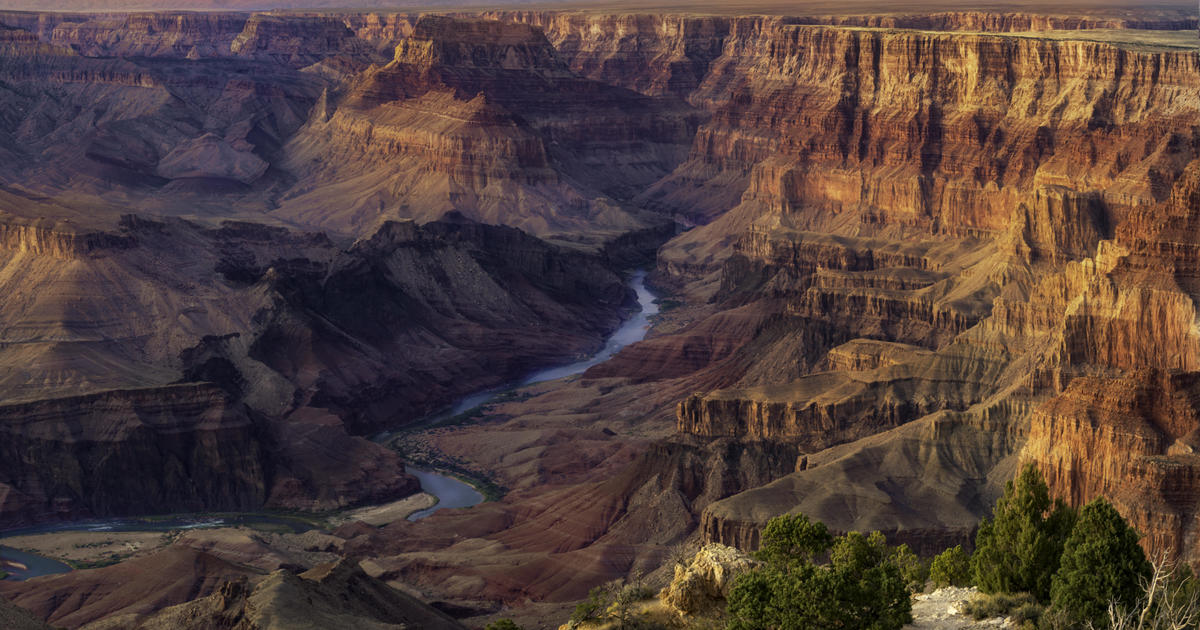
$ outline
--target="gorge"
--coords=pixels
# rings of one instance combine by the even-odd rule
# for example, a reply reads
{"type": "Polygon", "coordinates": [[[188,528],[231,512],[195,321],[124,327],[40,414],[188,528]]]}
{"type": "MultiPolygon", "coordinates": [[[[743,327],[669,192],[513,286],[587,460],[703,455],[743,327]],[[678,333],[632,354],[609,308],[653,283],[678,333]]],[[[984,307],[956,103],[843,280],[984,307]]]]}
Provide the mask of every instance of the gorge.
{"type": "Polygon", "coordinates": [[[479,627],[504,616],[530,627],[558,627],[592,587],[638,574],[658,585],[679,547],[714,542],[752,550],[770,517],[802,512],[840,532],[877,530],[927,556],[973,540],[976,527],[1022,463],[1037,463],[1055,495],[1076,506],[1103,495],[1142,533],[1146,550],[1200,564],[1196,390],[1200,365],[1200,42],[1195,4],[863,8],[847,6],[543,7],[515,5],[417,10],[297,6],[288,10],[155,11],[100,4],[0,11],[0,464],[0,529],[187,513],[258,513],[312,519],[311,532],[231,526],[169,534],[67,574],[0,583],[0,596],[52,625],[73,628],[157,628],[218,614],[267,626],[256,614],[311,600],[316,619],[351,586],[359,590],[343,613],[355,622],[479,627]],[[461,509],[408,510],[370,523],[353,516],[417,496],[433,471],[475,481],[482,493],[461,509]]]}

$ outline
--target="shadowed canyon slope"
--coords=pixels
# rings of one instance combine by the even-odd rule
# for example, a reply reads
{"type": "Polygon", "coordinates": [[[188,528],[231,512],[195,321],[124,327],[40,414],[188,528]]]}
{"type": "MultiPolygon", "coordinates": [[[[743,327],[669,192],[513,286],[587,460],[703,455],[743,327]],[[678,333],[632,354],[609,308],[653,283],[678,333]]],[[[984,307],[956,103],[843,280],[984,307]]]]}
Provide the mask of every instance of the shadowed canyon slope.
{"type": "Polygon", "coordinates": [[[751,548],[769,517],[799,510],[840,530],[877,529],[926,553],[969,540],[975,527],[1020,462],[1037,462],[1057,495],[1076,505],[1106,495],[1146,536],[1146,546],[1197,562],[1200,338],[1195,301],[1200,291],[1200,62],[1195,7],[1099,7],[1085,15],[1015,6],[999,11],[932,6],[872,16],[862,11],[550,11],[505,7],[438,15],[382,11],[83,13],[0,12],[0,280],[7,297],[0,313],[0,525],[129,514],[272,509],[329,510],[396,500],[419,490],[403,458],[439,463],[503,493],[502,499],[412,522],[343,524],[313,549],[354,559],[330,568],[244,561],[271,552],[267,542],[172,547],[111,567],[0,588],[0,593],[52,622],[71,627],[169,627],[179,619],[224,619],[267,628],[299,613],[334,623],[455,623],[389,589],[415,592],[460,618],[511,612],[540,628],[596,585],[640,570],[652,574],[674,546],[698,539],[751,548]],[[645,265],[663,300],[648,337],[575,378],[523,386],[444,427],[411,426],[472,392],[510,385],[537,369],[595,352],[635,305],[626,272],[645,265]],[[152,601],[102,587],[135,562],[181,580],[152,601]],[[401,428],[388,447],[360,437],[401,428]],[[358,589],[365,600],[334,606],[341,592],[358,589]],[[64,602],[56,593],[82,589],[95,597],[64,602]]]}

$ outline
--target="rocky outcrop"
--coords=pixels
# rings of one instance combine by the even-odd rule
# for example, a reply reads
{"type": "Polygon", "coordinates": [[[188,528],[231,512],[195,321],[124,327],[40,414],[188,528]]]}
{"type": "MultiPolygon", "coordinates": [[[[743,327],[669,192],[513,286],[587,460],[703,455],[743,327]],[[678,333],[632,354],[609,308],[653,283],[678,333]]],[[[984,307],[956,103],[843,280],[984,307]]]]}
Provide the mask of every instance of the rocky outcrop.
{"type": "Polygon", "coordinates": [[[302,261],[280,261],[256,279],[273,297],[273,307],[260,318],[261,326],[247,351],[252,358],[277,371],[311,397],[313,405],[330,409],[360,432],[413,421],[465,394],[510,382],[541,366],[598,346],[603,335],[615,328],[630,298],[620,278],[606,268],[600,258],[557,248],[515,229],[474,223],[461,218],[418,226],[411,222],[387,223],[369,239],[361,240],[328,266],[302,261]]]}
{"type": "Polygon", "coordinates": [[[761,529],[772,517],[785,513],[802,513],[827,523],[833,531],[882,531],[894,544],[907,543],[920,554],[932,555],[958,543],[970,547],[981,514],[986,513],[1015,469],[1016,454],[1026,439],[1025,420],[1032,405],[1017,398],[977,406],[966,412],[941,411],[882,433],[811,454],[801,460],[795,472],[762,486],[707,505],[700,518],[701,539],[747,550],[757,549],[761,529]]]}
{"type": "Polygon", "coordinates": [[[404,14],[372,12],[368,13],[348,14],[343,16],[345,23],[355,32],[356,36],[377,46],[394,49],[397,42],[411,35],[418,16],[404,14]]]}
{"type": "MultiPolygon", "coordinates": [[[[648,94],[672,93],[687,98],[705,81],[711,63],[720,56],[731,33],[771,18],[662,13],[618,14],[560,11],[497,11],[483,14],[492,19],[530,24],[541,28],[573,70],[585,76],[648,94]]],[[[1151,29],[1172,30],[1195,29],[1197,20],[1181,11],[1166,11],[1161,14],[1132,17],[1128,15],[1057,15],[1028,12],[950,11],[928,13],[872,15],[799,15],[778,19],[778,23],[934,31],[959,31],[992,33],[1097,29],[1151,29]]],[[[390,16],[385,28],[383,18],[374,15],[372,32],[394,32],[398,16],[390,16]]]]}
{"type": "Polygon", "coordinates": [[[295,15],[283,18],[269,14],[219,12],[187,13],[156,12],[152,13],[58,14],[7,14],[0,18],[0,24],[35,32],[42,40],[89,57],[107,57],[188,59],[192,60],[228,57],[239,57],[278,62],[299,67],[330,57],[343,56],[366,61],[376,59],[376,48],[348,28],[345,20],[330,16],[295,15]]]}
{"type": "Polygon", "coordinates": [[[14,217],[0,217],[0,249],[15,253],[49,257],[65,261],[91,256],[103,255],[106,251],[124,249],[134,246],[134,240],[126,235],[110,232],[81,230],[72,225],[47,219],[39,220],[24,220],[14,217]]]}
{"type": "Polygon", "coordinates": [[[805,452],[819,451],[839,443],[866,437],[945,408],[965,408],[972,400],[963,400],[963,394],[970,395],[971,388],[963,388],[954,374],[947,374],[945,380],[899,376],[905,369],[895,368],[867,378],[829,373],[810,376],[789,384],[743,390],[713,392],[689,397],[679,403],[677,428],[681,432],[704,437],[730,437],[784,441],[797,444],[805,452]]]}
{"type": "MultiPolygon", "coordinates": [[[[0,122],[7,157],[2,169],[8,181],[19,181],[24,189],[50,199],[68,189],[77,194],[97,194],[118,189],[135,195],[122,211],[100,204],[101,211],[84,214],[112,219],[135,208],[147,190],[156,191],[171,178],[206,179],[208,193],[257,181],[277,147],[301,125],[324,87],[324,78],[269,61],[242,61],[227,57],[200,64],[164,52],[152,59],[117,56],[88,57],[62,45],[20,39],[34,37],[28,30],[2,31],[0,42],[0,78],[14,87],[0,97],[8,113],[0,122]],[[11,32],[22,37],[4,37],[11,32]]],[[[57,208],[55,218],[71,214],[69,209],[57,208]]],[[[151,54],[133,43],[132,54],[151,54]]]]}
{"type": "Polygon", "coordinates": [[[1114,17],[1046,14],[1015,12],[954,11],[904,15],[864,15],[832,16],[810,20],[801,18],[806,23],[862,27],[947,31],[1010,32],[1101,29],[1182,30],[1196,28],[1196,20],[1182,14],[1150,15],[1133,17],[1127,16],[1114,17]]]}
{"type": "Polygon", "coordinates": [[[693,183],[746,181],[742,200],[788,216],[819,208],[801,220],[829,220],[829,214],[858,213],[861,225],[909,225],[940,232],[1002,229],[1021,193],[1043,183],[1065,185],[1083,181],[1114,209],[1159,201],[1165,191],[1144,174],[1156,170],[1169,182],[1181,166],[1158,151],[1172,141],[1153,130],[1183,124],[1196,113],[1168,107],[1170,95],[1193,87],[1194,56],[1183,52],[1150,52],[1090,41],[1053,41],[997,35],[963,35],[795,25],[779,18],[734,23],[720,56],[690,100],[713,109],[713,118],[700,128],[689,159],[676,170],[678,193],[669,179],[656,185],[647,199],[669,207],[677,196],[680,210],[699,217],[729,209],[710,205],[729,198],[714,189],[709,204],[697,198],[693,183]],[[1144,94],[1131,109],[1115,94],[1144,94]],[[1064,113],[1046,126],[1051,101],[1064,113]],[[921,98],[932,98],[936,107],[918,105],[921,98]],[[1002,165],[991,156],[1006,155],[1002,165]]]}
{"type": "Polygon", "coordinates": [[[731,590],[736,577],[755,568],[758,563],[743,552],[733,548],[717,544],[708,544],[699,550],[687,565],[675,564],[672,581],[660,594],[660,600],[679,615],[688,615],[705,611],[724,602],[731,590]]]}
{"type": "Polygon", "coordinates": [[[882,367],[902,364],[911,361],[914,355],[929,355],[930,351],[908,345],[867,339],[856,339],[829,350],[827,357],[830,370],[837,372],[852,372],[873,370],[882,367]]]}
{"type": "Polygon", "coordinates": [[[392,500],[415,493],[421,488],[395,454],[360,438],[349,437],[338,418],[302,409],[283,418],[263,418],[253,413],[213,383],[199,383],[133,390],[121,390],[0,407],[0,430],[5,436],[5,459],[0,468],[0,526],[10,527],[48,521],[181,512],[252,511],[264,508],[326,510],[364,503],[392,500]]]}

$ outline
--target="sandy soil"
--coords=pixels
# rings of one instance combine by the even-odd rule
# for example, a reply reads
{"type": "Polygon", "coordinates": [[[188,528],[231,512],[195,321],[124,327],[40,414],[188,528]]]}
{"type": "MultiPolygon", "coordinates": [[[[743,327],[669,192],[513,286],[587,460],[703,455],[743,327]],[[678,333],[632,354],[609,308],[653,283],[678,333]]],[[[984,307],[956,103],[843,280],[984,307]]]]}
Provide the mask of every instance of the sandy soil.
{"type": "Polygon", "coordinates": [[[398,501],[381,505],[366,507],[348,511],[329,519],[330,525],[334,527],[349,521],[360,521],[377,527],[407,518],[412,513],[431,507],[438,502],[435,496],[422,492],[398,501]]]}

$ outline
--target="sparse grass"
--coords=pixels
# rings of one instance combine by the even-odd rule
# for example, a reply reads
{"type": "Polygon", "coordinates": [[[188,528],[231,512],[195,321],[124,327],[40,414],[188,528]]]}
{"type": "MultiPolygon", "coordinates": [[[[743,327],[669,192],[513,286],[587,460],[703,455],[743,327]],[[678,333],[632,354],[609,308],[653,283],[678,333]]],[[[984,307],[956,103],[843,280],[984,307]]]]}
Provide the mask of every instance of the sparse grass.
{"type": "Polygon", "coordinates": [[[3,570],[0,570],[0,580],[4,580],[8,578],[9,574],[9,573],[3,570]]]}
{"type": "Polygon", "coordinates": [[[1017,611],[1021,611],[1022,619],[1014,620],[1019,624],[1028,619],[1035,620],[1040,617],[1043,610],[1037,603],[1034,597],[1027,593],[1010,594],[1006,593],[985,594],[980,593],[967,602],[963,607],[963,612],[977,620],[982,620],[992,618],[1013,616],[1017,611]]]}
{"type": "Polygon", "coordinates": [[[85,543],[77,543],[72,546],[79,549],[92,548],[96,548],[105,547],[114,544],[113,540],[108,539],[101,541],[85,543]]]}
{"type": "Polygon", "coordinates": [[[683,301],[670,298],[661,298],[657,301],[659,308],[659,312],[662,313],[681,307],[685,304],[683,301]]]}
{"type": "Polygon", "coordinates": [[[126,556],[113,554],[103,558],[91,561],[65,561],[69,566],[76,570],[81,570],[101,568],[113,565],[122,561],[126,556]]]}

